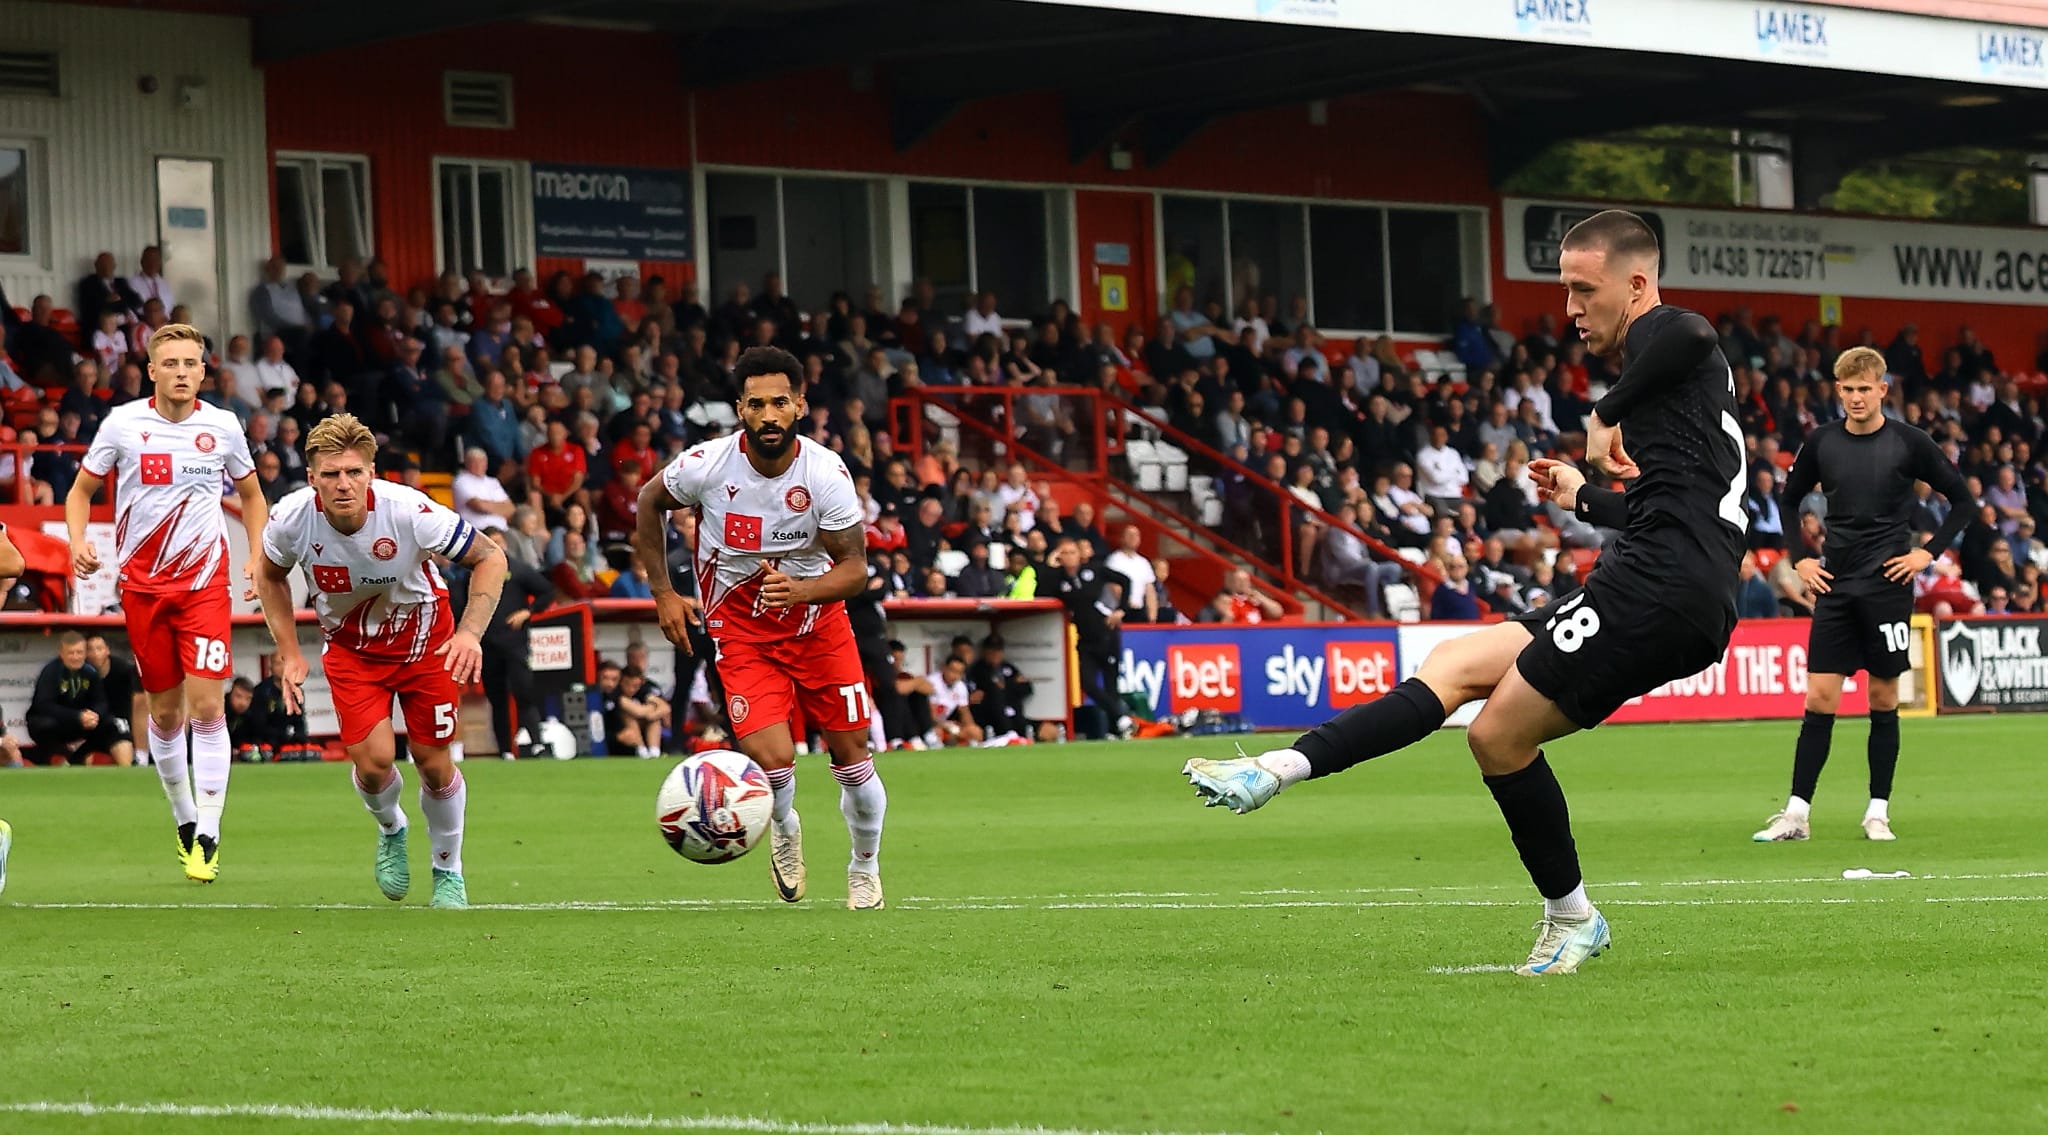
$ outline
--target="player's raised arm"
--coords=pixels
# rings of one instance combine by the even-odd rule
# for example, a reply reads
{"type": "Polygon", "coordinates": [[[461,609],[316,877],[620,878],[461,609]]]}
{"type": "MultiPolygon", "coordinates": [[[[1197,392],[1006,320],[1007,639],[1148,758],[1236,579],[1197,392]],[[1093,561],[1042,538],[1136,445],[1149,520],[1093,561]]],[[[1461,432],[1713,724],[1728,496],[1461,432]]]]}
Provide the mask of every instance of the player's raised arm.
{"type": "Polygon", "coordinates": [[[1600,423],[1619,426],[1636,406],[1652,392],[1688,378],[1718,345],[1719,339],[1712,325],[1697,312],[1666,309],[1670,314],[1633,324],[1627,333],[1626,362],[1620,378],[1594,408],[1600,423]]]}

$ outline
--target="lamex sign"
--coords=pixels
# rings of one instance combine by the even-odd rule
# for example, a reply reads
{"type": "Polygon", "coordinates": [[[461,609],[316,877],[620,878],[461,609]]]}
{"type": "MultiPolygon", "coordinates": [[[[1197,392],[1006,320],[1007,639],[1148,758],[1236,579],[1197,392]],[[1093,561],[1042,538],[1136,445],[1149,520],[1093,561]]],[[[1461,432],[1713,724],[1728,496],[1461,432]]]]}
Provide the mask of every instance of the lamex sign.
{"type": "Polygon", "coordinates": [[[1505,0],[1512,8],[1516,31],[1521,35],[1554,38],[1590,39],[1594,33],[1591,0],[1505,0]]]}
{"type": "Polygon", "coordinates": [[[1256,727],[1309,728],[1337,711],[1382,696],[1398,682],[1395,627],[1310,626],[1251,626],[1220,624],[1170,628],[1136,627],[1125,629],[1121,679],[1123,690],[1139,692],[1157,715],[1204,709],[1239,714],[1256,727]]]}
{"type": "Polygon", "coordinates": [[[1767,57],[1777,54],[1820,60],[1826,59],[1830,52],[1828,29],[1830,17],[1826,12],[1797,5],[1758,5],[1751,12],[1757,54],[1767,57]]]}
{"type": "Polygon", "coordinates": [[[1981,26],[1976,33],[1976,60],[1981,76],[1986,78],[2048,85],[2048,57],[2044,57],[2044,35],[2038,31],[1998,26],[1981,26]]]}
{"type": "Polygon", "coordinates": [[[691,259],[690,174],[685,170],[674,170],[535,164],[531,174],[536,251],[540,256],[641,261],[686,261],[691,259]]]}
{"type": "MultiPolygon", "coordinates": [[[[1845,3],[1759,3],[1754,0],[1266,0],[1038,0],[1045,3],[1168,13],[1180,16],[1515,42],[1563,40],[1597,49],[1668,54],[1677,44],[1694,56],[1933,79],[1970,84],[2037,86],[2045,81],[2029,66],[2030,37],[2040,28],[1982,24],[1952,9],[1930,7],[1920,12],[1889,10],[1908,0],[1885,0],[1855,8],[1845,3]]],[[[2005,5],[2017,15],[2020,4],[2005,5]]]]}
{"type": "Polygon", "coordinates": [[[2013,710],[2048,711],[2048,655],[2043,652],[2043,631],[2048,628],[2048,619],[2021,617],[1967,618],[1943,622],[1938,633],[1942,711],[2013,710]]]}
{"type": "Polygon", "coordinates": [[[1639,212],[1657,233],[1663,250],[1660,283],[1670,288],[2048,306],[2048,233],[2040,229],[1936,224],[1765,211],[1713,210],[1507,198],[1503,201],[1505,273],[1511,279],[1556,284],[1559,240],[1572,225],[1603,208],[1620,207],[1639,212]]]}

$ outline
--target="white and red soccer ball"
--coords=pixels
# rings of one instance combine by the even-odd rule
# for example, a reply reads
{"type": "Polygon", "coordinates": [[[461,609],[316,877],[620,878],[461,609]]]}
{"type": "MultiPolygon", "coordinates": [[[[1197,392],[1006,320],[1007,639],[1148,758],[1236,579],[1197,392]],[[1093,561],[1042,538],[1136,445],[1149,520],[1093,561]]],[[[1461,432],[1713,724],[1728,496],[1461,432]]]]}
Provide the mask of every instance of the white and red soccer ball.
{"type": "Polygon", "coordinates": [[[681,856],[702,863],[724,863],[746,854],[764,836],[773,810],[773,791],[762,768],[742,753],[729,750],[711,750],[693,755],[677,764],[661,785],[657,798],[657,824],[667,844],[681,856]]]}

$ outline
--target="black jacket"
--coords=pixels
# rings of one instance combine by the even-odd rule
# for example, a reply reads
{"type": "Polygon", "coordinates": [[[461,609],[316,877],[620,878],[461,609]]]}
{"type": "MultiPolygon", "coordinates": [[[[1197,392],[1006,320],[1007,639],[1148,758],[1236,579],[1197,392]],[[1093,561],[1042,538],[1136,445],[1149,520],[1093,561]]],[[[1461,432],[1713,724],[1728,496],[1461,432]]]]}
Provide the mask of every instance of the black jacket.
{"type": "Polygon", "coordinates": [[[52,659],[39,674],[26,721],[31,732],[49,732],[77,726],[82,711],[91,710],[103,718],[107,716],[105,687],[96,671],[89,664],[74,670],[66,668],[61,659],[52,659]]]}

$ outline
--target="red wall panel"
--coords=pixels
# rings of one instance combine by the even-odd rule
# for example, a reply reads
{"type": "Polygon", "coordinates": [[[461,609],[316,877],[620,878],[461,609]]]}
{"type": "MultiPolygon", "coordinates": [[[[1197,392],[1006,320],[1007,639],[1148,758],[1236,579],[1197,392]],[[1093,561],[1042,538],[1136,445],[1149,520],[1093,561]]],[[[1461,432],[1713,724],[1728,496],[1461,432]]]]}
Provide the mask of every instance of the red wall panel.
{"type": "Polygon", "coordinates": [[[680,169],[689,166],[687,112],[673,41],[667,37],[555,26],[502,24],[405,39],[294,60],[266,68],[267,127],[271,149],[360,153],[370,156],[376,245],[390,265],[392,280],[409,285],[431,279],[435,265],[432,158],[443,157],[519,159],[680,169]],[[508,130],[449,127],[442,116],[442,83],[446,69],[511,74],[515,128],[508,130]],[[586,66],[592,60],[604,61],[599,72],[586,66]]]}

